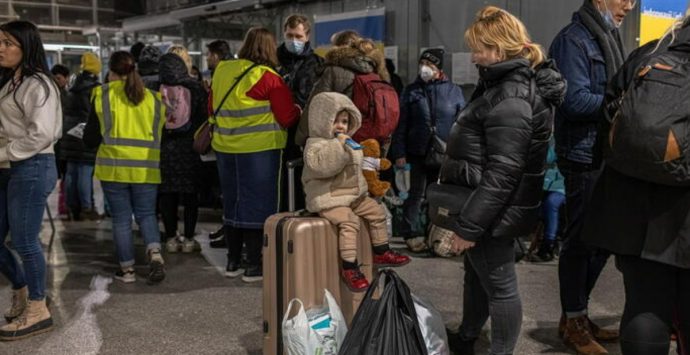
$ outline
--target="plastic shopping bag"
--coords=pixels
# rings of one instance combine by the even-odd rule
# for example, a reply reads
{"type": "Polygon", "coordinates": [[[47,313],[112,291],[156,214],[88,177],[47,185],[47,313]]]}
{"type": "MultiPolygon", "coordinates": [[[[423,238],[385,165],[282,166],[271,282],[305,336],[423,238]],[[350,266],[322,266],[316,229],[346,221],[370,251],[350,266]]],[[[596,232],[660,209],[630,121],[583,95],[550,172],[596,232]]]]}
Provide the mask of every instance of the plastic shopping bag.
{"type": "Polygon", "coordinates": [[[333,296],[328,290],[324,290],[324,307],[305,310],[302,301],[298,299],[291,300],[283,319],[282,330],[284,347],[288,355],[336,355],[347,333],[347,326],[343,315],[333,296]],[[299,304],[300,308],[296,315],[292,318],[288,318],[295,303],[299,304]]]}
{"type": "Polygon", "coordinates": [[[381,271],[367,291],[361,304],[354,317],[351,327],[339,352],[342,355],[394,355],[426,355],[427,351],[423,336],[420,329],[413,301],[408,287],[393,270],[386,269],[381,271]],[[380,298],[374,299],[374,293],[380,288],[380,280],[384,280],[384,284],[380,298]]]}
{"type": "Polygon", "coordinates": [[[441,315],[439,311],[433,307],[431,303],[412,294],[412,297],[420,328],[429,355],[449,355],[450,353],[445,326],[441,315]]]}

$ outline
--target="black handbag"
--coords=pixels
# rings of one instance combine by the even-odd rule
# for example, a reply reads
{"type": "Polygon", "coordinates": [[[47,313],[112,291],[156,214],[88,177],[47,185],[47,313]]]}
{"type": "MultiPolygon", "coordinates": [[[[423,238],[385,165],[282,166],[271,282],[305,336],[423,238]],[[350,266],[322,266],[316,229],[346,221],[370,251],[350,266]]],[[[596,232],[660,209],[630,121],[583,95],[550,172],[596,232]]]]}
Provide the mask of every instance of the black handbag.
{"type": "Polygon", "coordinates": [[[441,139],[437,134],[436,121],[432,103],[430,98],[426,97],[429,104],[430,115],[431,121],[431,137],[427,151],[424,163],[426,167],[435,169],[439,169],[443,162],[445,154],[446,148],[446,142],[441,139]]]}
{"type": "Polygon", "coordinates": [[[429,208],[428,210],[430,222],[439,227],[450,230],[455,230],[462,210],[473,191],[470,187],[450,184],[434,183],[427,187],[426,196],[429,208]]]}

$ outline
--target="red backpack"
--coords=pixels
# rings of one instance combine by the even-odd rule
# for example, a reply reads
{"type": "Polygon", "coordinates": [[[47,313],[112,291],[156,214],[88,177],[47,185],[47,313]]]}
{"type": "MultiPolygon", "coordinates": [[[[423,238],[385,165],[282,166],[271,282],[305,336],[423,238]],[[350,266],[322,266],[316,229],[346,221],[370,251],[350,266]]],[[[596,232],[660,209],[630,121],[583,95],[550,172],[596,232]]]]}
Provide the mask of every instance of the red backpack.
{"type": "Polygon", "coordinates": [[[362,123],[361,127],[352,137],[355,141],[359,142],[373,138],[383,143],[389,138],[396,128],[399,120],[400,113],[399,100],[398,95],[392,85],[385,81],[376,73],[370,73],[366,74],[356,74],[353,85],[352,101],[360,111],[362,116],[362,123]]]}

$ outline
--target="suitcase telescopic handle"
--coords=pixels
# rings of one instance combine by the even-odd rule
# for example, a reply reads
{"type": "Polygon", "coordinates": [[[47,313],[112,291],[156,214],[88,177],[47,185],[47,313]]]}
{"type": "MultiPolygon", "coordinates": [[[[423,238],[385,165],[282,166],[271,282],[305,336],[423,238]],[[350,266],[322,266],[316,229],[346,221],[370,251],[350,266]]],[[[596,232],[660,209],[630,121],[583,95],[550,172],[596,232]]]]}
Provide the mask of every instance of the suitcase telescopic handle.
{"type": "Polygon", "coordinates": [[[293,160],[289,160],[286,164],[288,171],[288,208],[290,212],[294,212],[296,208],[295,203],[296,196],[295,195],[295,168],[303,165],[303,158],[298,158],[293,160]]]}

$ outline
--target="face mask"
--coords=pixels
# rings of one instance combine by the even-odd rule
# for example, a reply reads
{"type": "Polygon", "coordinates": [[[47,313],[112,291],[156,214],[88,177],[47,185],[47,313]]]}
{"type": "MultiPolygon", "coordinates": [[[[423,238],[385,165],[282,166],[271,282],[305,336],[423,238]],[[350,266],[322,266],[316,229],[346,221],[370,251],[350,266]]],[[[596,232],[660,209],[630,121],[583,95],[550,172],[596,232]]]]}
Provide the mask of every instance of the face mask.
{"type": "Polygon", "coordinates": [[[434,70],[430,67],[426,65],[421,65],[419,69],[419,75],[421,79],[425,82],[427,82],[431,80],[434,76],[434,70]]]}
{"type": "Polygon", "coordinates": [[[606,0],[604,0],[604,2],[605,10],[601,11],[600,9],[600,13],[605,22],[610,29],[618,28],[623,24],[621,23],[617,23],[614,19],[613,15],[609,8],[606,0]]]}
{"type": "Polygon", "coordinates": [[[303,52],[306,42],[301,41],[297,40],[286,40],[285,42],[286,48],[288,51],[294,54],[300,54],[303,52]]]}

